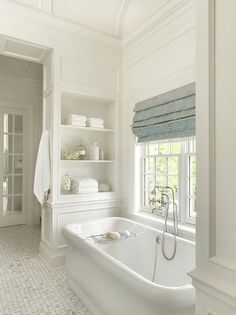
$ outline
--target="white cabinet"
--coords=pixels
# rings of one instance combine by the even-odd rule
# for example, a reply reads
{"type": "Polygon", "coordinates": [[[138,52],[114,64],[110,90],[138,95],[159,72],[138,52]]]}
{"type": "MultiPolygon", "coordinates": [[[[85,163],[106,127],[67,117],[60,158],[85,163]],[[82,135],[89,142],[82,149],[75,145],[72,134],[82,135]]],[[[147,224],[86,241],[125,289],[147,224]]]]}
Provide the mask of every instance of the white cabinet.
{"type": "Polygon", "coordinates": [[[117,190],[117,117],[117,104],[116,100],[105,99],[92,95],[84,95],[74,90],[72,92],[61,90],[60,141],[60,198],[72,198],[77,200],[106,199],[114,198],[117,190]],[[100,183],[107,183],[112,189],[108,192],[103,192],[84,194],[79,194],[65,193],[63,189],[62,182],[63,177],[68,174],[72,178],[94,178],[100,183]],[[66,118],[71,114],[76,114],[86,116],[87,118],[92,117],[104,119],[104,128],[83,127],[66,124],[66,118]],[[79,145],[83,145],[86,149],[86,157],[82,160],[66,160],[64,153],[74,148],[79,145]],[[94,143],[98,143],[99,147],[104,153],[103,159],[93,160],[89,160],[89,147],[94,143]]]}

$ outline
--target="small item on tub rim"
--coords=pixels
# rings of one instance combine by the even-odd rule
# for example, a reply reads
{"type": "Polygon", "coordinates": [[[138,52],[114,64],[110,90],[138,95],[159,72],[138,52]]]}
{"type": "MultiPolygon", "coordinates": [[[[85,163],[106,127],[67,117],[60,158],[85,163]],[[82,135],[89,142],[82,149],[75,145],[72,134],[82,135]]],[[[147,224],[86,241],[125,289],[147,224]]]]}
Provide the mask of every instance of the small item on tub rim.
{"type": "Polygon", "coordinates": [[[107,232],[106,237],[108,240],[118,240],[120,237],[121,236],[119,232],[113,231],[109,232],[107,232]]]}
{"type": "Polygon", "coordinates": [[[131,232],[128,230],[126,230],[122,232],[122,236],[123,235],[127,237],[131,237],[131,232]]]}

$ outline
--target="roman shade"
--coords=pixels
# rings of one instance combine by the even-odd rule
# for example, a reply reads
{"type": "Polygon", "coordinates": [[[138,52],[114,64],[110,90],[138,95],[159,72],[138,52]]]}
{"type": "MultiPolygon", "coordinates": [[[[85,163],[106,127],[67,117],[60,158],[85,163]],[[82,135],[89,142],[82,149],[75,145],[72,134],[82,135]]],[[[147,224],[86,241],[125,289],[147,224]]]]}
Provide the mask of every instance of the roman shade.
{"type": "Polygon", "coordinates": [[[160,95],[138,103],[135,105],[132,129],[133,133],[137,136],[139,143],[158,140],[178,138],[194,136],[195,134],[195,83],[191,83],[191,84],[184,86],[160,95]]]}

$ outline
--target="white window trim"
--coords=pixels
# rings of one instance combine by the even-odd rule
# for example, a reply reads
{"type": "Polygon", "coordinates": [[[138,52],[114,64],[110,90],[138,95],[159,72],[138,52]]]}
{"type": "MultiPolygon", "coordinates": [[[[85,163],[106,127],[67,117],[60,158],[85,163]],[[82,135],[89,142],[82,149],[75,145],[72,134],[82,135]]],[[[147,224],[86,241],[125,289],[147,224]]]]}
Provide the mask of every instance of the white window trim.
{"type": "MultiPolygon", "coordinates": [[[[185,140],[181,144],[181,153],[185,152],[179,162],[181,163],[180,167],[179,182],[179,206],[178,204],[179,212],[179,225],[183,227],[190,228],[191,233],[195,230],[195,226],[196,218],[189,216],[189,203],[187,198],[188,192],[187,183],[181,182],[181,178],[188,178],[189,160],[189,156],[196,154],[194,153],[190,153],[186,149],[189,141],[185,140]]],[[[163,223],[164,217],[160,215],[151,214],[146,210],[150,211],[150,207],[144,207],[144,193],[145,189],[144,184],[145,186],[144,177],[144,158],[148,155],[145,155],[145,150],[144,146],[140,146],[140,155],[139,162],[140,174],[139,197],[140,195],[139,201],[140,200],[138,209],[138,213],[135,215],[141,215],[141,217],[147,217],[149,221],[152,219],[159,222],[159,223],[163,223]]],[[[163,157],[170,156],[174,156],[179,154],[163,154],[163,157]]],[[[157,157],[161,155],[155,155],[157,157]]],[[[171,222],[171,216],[170,219],[171,222]]]]}

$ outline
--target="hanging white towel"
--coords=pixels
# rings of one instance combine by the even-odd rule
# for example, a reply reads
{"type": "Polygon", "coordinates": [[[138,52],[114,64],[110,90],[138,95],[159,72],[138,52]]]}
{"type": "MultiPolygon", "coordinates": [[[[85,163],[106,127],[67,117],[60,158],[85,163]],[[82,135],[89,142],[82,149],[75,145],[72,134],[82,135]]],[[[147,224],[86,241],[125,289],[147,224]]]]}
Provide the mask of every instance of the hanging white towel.
{"type": "Polygon", "coordinates": [[[44,202],[48,196],[48,194],[50,190],[51,174],[50,159],[50,135],[49,131],[45,130],[42,134],[39,146],[36,165],[35,171],[34,184],[34,193],[41,205],[43,205],[44,202]]]}

